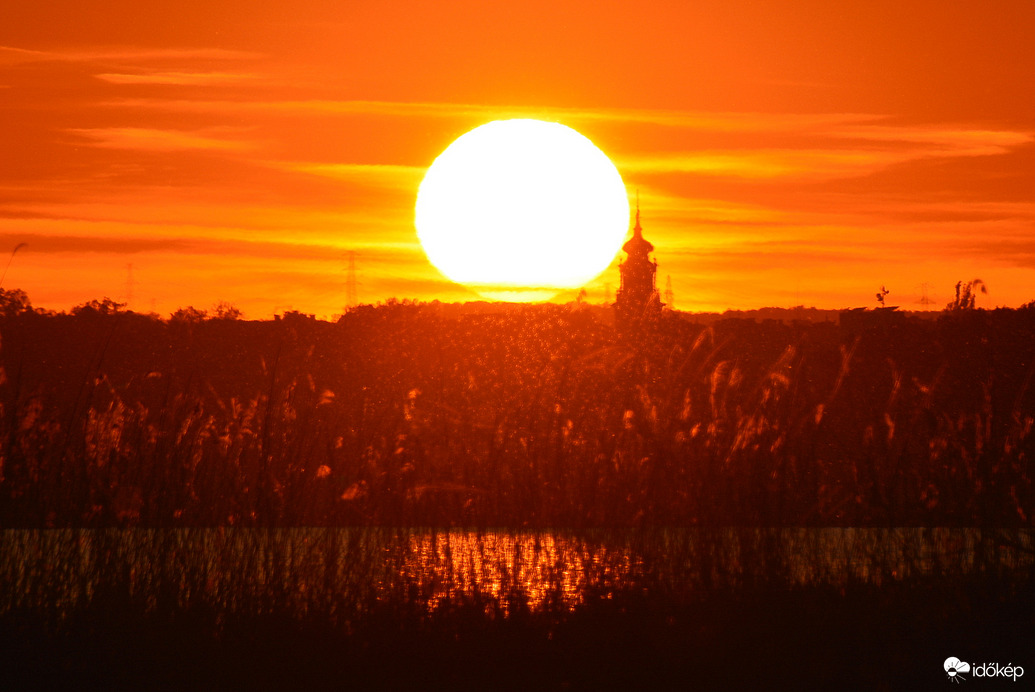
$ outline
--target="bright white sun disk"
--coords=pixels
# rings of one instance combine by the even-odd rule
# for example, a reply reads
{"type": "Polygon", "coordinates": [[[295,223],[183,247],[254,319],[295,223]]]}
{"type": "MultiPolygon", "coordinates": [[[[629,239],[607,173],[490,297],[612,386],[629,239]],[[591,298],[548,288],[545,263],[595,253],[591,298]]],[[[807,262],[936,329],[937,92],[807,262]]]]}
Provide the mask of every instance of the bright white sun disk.
{"type": "Polygon", "coordinates": [[[519,119],[490,122],[459,137],[433,162],[421,184],[416,205],[417,234],[431,262],[450,278],[490,297],[509,299],[544,299],[564,289],[581,287],[609,266],[628,232],[629,206],[624,184],[614,164],[590,140],[565,125],[535,120],[519,119]]]}

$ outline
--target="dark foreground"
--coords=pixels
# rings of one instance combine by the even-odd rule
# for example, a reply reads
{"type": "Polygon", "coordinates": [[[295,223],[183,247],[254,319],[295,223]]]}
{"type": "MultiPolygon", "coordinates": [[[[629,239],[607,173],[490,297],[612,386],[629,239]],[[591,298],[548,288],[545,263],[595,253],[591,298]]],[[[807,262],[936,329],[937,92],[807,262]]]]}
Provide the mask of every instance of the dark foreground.
{"type": "Polygon", "coordinates": [[[622,333],[583,306],[535,306],[483,312],[406,304],[357,309],[334,325],[296,314],[265,324],[183,315],[166,321],[97,303],[65,315],[5,309],[0,332],[0,689],[931,689],[950,684],[945,660],[1029,669],[1018,681],[966,679],[971,688],[1035,680],[1030,642],[1035,620],[1035,386],[1035,311],[947,311],[936,320],[888,311],[851,313],[833,322],[722,319],[709,324],[666,313],[647,335],[622,333]]]}
{"type": "Polygon", "coordinates": [[[888,588],[860,588],[844,592],[813,588],[740,597],[719,596],[680,606],[631,593],[585,606],[567,615],[521,612],[501,618],[492,603],[455,603],[423,621],[385,605],[350,633],[331,627],[317,615],[305,622],[269,615],[219,622],[218,613],[190,611],[148,616],[117,606],[100,605],[78,614],[51,632],[30,614],[9,614],[0,621],[5,689],[557,689],[930,689],[948,682],[941,665],[949,655],[974,660],[1031,664],[1031,636],[1035,606],[1031,591],[1009,595],[985,584],[935,585],[916,583],[888,588]]]}
{"type": "Polygon", "coordinates": [[[650,334],[625,335],[585,308],[547,305],[501,308],[497,314],[451,314],[445,305],[393,305],[353,310],[335,325],[295,315],[271,322],[163,320],[130,312],[0,316],[0,526],[11,528],[402,525],[550,527],[713,526],[989,526],[1031,528],[1035,512],[1035,309],[944,313],[936,320],[889,311],[852,313],[839,324],[722,319],[707,326],[667,313],[650,334]]]}
{"type": "Polygon", "coordinates": [[[950,683],[942,665],[947,658],[1024,667],[1018,689],[1035,674],[1030,645],[1035,617],[1035,586],[1030,532],[954,530],[777,530],[671,531],[579,534],[391,529],[265,531],[0,531],[4,551],[0,566],[0,663],[5,689],[169,689],[173,690],[458,689],[570,690],[631,689],[931,689],[950,683]]]}

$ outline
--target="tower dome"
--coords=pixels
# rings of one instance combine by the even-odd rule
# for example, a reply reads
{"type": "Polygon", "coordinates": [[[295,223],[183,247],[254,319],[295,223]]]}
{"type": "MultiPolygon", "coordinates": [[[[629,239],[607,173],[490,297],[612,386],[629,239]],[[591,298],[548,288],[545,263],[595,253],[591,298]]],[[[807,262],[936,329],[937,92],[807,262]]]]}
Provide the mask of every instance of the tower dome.
{"type": "Polygon", "coordinates": [[[623,245],[622,249],[631,257],[635,255],[646,255],[654,250],[654,246],[643,237],[640,221],[640,213],[639,206],[637,203],[636,220],[632,237],[623,245]]]}

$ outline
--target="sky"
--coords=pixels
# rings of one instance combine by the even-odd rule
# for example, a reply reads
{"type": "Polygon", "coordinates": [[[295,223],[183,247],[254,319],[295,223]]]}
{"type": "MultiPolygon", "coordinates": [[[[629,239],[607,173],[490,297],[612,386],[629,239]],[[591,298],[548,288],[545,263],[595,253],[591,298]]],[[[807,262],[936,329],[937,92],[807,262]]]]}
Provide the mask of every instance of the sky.
{"type": "MultiPolygon", "coordinates": [[[[256,320],[293,309],[330,318],[346,309],[349,258],[354,256],[357,300],[363,304],[395,299],[462,301],[481,298],[437,272],[421,250],[413,223],[417,188],[427,167],[456,137],[490,120],[525,116],[561,122],[589,137],[616,165],[632,198],[638,190],[644,234],[654,245],[661,291],[670,282],[677,309],[699,311],[802,305],[826,308],[877,306],[876,291],[888,288],[887,305],[938,310],[953,298],[955,282],[982,278],[988,289],[978,307],[1018,306],[1035,298],[1035,2],[874,1],[870,2],[703,0],[692,2],[389,2],[214,0],[204,3],[58,0],[2,3],[0,17],[0,264],[9,265],[1,288],[26,290],[34,306],[60,310],[105,296],[164,316],[181,307],[231,303],[256,320]]],[[[605,302],[618,286],[618,258],[586,288],[589,302],[605,302]]]]}

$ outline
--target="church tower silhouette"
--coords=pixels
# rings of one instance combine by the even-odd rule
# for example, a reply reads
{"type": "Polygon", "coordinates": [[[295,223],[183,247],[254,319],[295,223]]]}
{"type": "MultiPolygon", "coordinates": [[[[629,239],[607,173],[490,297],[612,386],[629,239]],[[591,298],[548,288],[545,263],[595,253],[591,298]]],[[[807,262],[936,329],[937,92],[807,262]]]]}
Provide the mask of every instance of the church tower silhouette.
{"type": "Polygon", "coordinates": [[[654,246],[644,238],[640,221],[639,203],[637,198],[636,222],[633,231],[633,237],[624,244],[622,249],[628,255],[620,265],[620,285],[614,305],[617,325],[625,328],[644,326],[650,322],[656,321],[662,306],[656,284],[657,262],[650,258],[650,253],[654,250],[654,246]]]}

